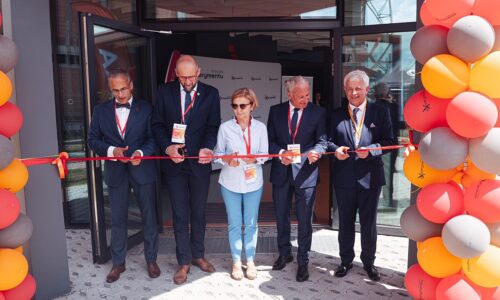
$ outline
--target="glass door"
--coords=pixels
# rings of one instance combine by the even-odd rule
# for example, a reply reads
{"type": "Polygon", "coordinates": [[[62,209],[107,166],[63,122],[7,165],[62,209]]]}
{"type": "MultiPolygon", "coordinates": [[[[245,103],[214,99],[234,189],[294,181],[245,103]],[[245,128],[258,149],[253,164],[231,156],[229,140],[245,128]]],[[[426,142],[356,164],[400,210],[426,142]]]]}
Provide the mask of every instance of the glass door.
{"type": "MultiPolygon", "coordinates": [[[[81,16],[83,62],[86,120],[86,132],[88,132],[93,110],[95,106],[112,98],[107,82],[107,75],[109,70],[118,68],[127,70],[133,82],[134,88],[133,97],[151,101],[156,87],[155,73],[153,69],[154,63],[154,38],[152,34],[141,31],[138,27],[91,15],[87,14],[81,16]]],[[[87,166],[89,181],[89,195],[93,249],[94,262],[103,263],[110,259],[111,225],[111,216],[108,189],[103,179],[104,164],[100,161],[89,162],[87,166]]],[[[133,192],[130,191],[128,200],[129,204],[128,215],[128,233],[129,247],[142,242],[142,227],[140,211],[133,192]]],[[[88,157],[96,157],[95,153],[86,146],[86,153],[88,157]]]]}

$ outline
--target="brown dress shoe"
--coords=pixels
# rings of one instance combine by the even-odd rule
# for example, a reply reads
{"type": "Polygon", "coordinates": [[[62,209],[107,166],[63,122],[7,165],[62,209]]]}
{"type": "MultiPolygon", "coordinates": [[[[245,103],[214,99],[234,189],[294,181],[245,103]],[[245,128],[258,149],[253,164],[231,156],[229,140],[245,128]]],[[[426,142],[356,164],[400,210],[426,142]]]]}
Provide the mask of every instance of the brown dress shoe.
{"type": "Polygon", "coordinates": [[[180,265],[177,270],[174,276],[173,280],[175,284],[179,285],[184,283],[187,279],[187,274],[188,274],[190,270],[190,266],[188,265],[180,265]]]}
{"type": "Polygon", "coordinates": [[[215,270],[214,266],[205,259],[203,258],[196,258],[198,259],[193,259],[191,263],[196,266],[200,268],[203,271],[208,273],[212,273],[216,271],[215,270]]]}
{"type": "Polygon", "coordinates": [[[160,276],[161,272],[159,267],[156,262],[148,262],[147,265],[148,274],[150,278],[156,278],[160,276]]]}
{"type": "Polygon", "coordinates": [[[113,266],[106,278],[106,282],[108,283],[112,283],[118,280],[120,276],[120,274],[126,270],[125,265],[121,265],[119,266],[113,266]]]}

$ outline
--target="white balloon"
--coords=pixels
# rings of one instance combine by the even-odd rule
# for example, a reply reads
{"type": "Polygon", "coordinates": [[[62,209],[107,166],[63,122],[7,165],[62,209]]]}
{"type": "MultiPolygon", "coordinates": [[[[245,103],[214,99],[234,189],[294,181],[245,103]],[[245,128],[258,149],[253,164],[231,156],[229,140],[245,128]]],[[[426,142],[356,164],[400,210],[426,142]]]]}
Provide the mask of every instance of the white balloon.
{"type": "Polygon", "coordinates": [[[441,170],[448,170],[457,167],[465,161],[468,153],[468,144],[467,140],[454,133],[449,127],[437,127],[427,132],[422,138],[419,144],[419,150],[423,161],[433,168],[441,170]]]}
{"type": "Polygon", "coordinates": [[[490,130],[487,134],[483,136],[478,138],[470,139],[469,144],[470,157],[472,161],[477,167],[486,172],[496,174],[500,174],[500,128],[495,127],[490,130]]]}
{"type": "Polygon", "coordinates": [[[450,253],[461,258],[471,258],[479,256],[487,250],[490,243],[490,233],[487,226],[479,219],[469,215],[461,215],[451,219],[444,225],[442,233],[442,239],[445,246],[450,253]]]}

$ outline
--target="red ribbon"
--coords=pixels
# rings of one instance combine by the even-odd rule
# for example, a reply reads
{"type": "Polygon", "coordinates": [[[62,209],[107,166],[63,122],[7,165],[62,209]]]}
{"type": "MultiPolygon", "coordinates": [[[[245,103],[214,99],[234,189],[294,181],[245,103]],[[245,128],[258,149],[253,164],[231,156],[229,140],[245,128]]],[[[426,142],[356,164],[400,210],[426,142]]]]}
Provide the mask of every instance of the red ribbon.
{"type": "MultiPolygon", "coordinates": [[[[38,165],[49,164],[57,165],[59,176],[63,180],[68,173],[67,163],[93,161],[117,160],[117,157],[94,157],[70,158],[67,152],[61,152],[56,158],[52,157],[38,158],[32,158],[20,159],[27,167],[38,165]]],[[[309,153],[303,153],[301,154],[255,154],[239,155],[230,154],[232,155],[194,156],[144,156],[139,158],[142,160],[159,160],[180,158],[187,159],[198,159],[202,158],[213,159],[228,159],[251,158],[271,158],[301,156],[307,156],[309,153]]],[[[395,145],[371,148],[352,150],[348,152],[363,152],[373,150],[390,150],[402,148],[407,148],[410,146],[414,146],[410,143],[401,145],[395,145]]],[[[130,161],[136,157],[122,157],[121,160],[130,161]]],[[[336,152],[326,152],[321,155],[334,155],[336,152]]]]}

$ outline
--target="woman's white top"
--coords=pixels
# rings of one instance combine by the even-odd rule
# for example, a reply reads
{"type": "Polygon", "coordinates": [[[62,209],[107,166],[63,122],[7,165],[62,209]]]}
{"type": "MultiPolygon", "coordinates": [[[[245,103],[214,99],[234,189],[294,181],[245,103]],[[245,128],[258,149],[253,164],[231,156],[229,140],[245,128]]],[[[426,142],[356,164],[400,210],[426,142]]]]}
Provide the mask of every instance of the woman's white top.
{"type": "MultiPolygon", "coordinates": [[[[263,180],[262,165],[269,158],[257,158],[256,164],[257,178],[254,182],[246,183],[245,179],[244,168],[245,162],[239,158],[239,166],[235,167],[231,167],[225,163],[222,159],[216,159],[215,162],[221,164],[222,168],[219,179],[219,183],[227,189],[237,193],[245,193],[257,190],[263,186],[263,180]]],[[[247,148],[244,138],[248,140],[248,128],[243,131],[235,118],[222,123],[218,131],[217,144],[214,151],[214,155],[228,155],[236,152],[240,155],[247,155],[247,148]]],[[[268,154],[268,140],[267,129],[264,123],[252,118],[250,126],[250,143],[251,149],[250,154],[268,154]]]]}

